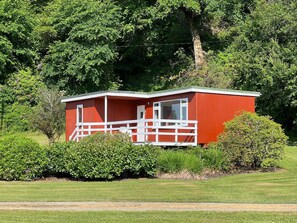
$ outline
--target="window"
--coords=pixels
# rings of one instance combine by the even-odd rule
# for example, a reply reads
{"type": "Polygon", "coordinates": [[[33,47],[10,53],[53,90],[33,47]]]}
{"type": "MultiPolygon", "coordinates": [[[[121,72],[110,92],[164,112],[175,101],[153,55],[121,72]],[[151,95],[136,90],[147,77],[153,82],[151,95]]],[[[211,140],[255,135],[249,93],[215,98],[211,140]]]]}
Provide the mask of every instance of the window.
{"type": "MultiPolygon", "coordinates": [[[[186,99],[176,99],[178,100],[163,101],[154,103],[153,108],[154,106],[154,119],[156,119],[160,120],[160,119],[164,120],[168,119],[169,120],[180,120],[180,121],[184,120],[188,120],[188,100],[186,99]]],[[[161,124],[162,126],[171,125],[175,125],[175,123],[173,122],[167,121],[169,122],[162,121],[161,124]]],[[[177,124],[187,124],[181,122],[177,124]]]]}
{"type": "Polygon", "coordinates": [[[82,123],[83,121],[83,105],[81,104],[79,105],[77,105],[77,120],[76,118],[77,123],[82,123]]]}

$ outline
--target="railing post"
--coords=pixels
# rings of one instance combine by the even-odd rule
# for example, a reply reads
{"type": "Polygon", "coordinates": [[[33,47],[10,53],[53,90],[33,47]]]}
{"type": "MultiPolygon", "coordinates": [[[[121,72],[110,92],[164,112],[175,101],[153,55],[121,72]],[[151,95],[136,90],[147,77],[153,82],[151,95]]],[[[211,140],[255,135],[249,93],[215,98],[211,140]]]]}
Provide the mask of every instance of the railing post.
{"type": "Polygon", "coordinates": [[[112,134],[112,124],[110,124],[109,128],[110,126],[110,134],[112,134]]]}
{"type": "Polygon", "coordinates": [[[177,123],[175,123],[175,143],[179,142],[178,141],[178,132],[177,123]]]}
{"type": "Polygon", "coordinates": [[[196,121],[195,124],[195,131],[194,129],[195,135],[194,141],[195,140],[194,142],[196,146],[198,143],[197,136],[198,138],[198,125],[196,121]]]}
{"type": "Polygon", "coordinates": [[[159,141],[159,127],[158,129],[160,122],[158,122],[160,121],[156,122],[156,134],[155,139],[156,137],[156,143],[160,142],[159,141]]]}
{"type": "Polygon", "coordinates": [[[88,135],[91,135],[91,125],[88,125],[88,135]]]}
{"type": "Polygon", "coordinates": [[[148,139],[148,134],[147,136],[148,128],[148,124],[145,120],[145,140],[147,143],[148,139]]]}

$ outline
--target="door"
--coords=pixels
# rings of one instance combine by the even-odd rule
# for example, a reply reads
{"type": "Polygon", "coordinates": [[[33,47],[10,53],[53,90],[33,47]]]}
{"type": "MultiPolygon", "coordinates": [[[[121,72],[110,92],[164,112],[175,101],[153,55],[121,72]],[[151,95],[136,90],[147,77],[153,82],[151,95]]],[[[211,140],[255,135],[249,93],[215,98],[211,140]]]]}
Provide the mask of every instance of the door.
{"type": "Polygon", "coordinates": [[[145,105],[139,105],[141,106],[137,106],[137,121],[138,119],[137,126],[137,142],[145,142],[145,105]]]}

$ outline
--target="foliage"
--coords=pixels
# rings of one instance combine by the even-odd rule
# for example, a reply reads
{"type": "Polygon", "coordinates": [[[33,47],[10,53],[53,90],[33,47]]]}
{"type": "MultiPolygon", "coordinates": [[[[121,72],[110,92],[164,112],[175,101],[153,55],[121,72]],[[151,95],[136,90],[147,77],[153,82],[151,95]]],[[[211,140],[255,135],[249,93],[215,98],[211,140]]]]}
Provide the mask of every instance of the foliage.
{"type": "Polygon", "coordinates": [[[168,173],[175,173],[183,171],[188,171],[192,173],[199,173],[202,171],[203,167],[201,159],[200,159],[194,154],[188,154],[184,152],[180,151],[176,151],[164,150],[160,155],[158,159],[158,167],[161,172],[168,173]]]}
{"type": "Polygon", "coordinates": [[[45,86],[41,80],[40,76],[34,74],[30,68],[27,68],[11,74],[6,83],[6,84],[0,92],[1,98],[4,102],[4,124],[6,131],[18,132],[32,130],[32,127],[30,123],[30,118],[32,115],[33,108],[37,103],[38,92],[40,87],[45,86]]]}
{"type": "Polygon", "coordinates": [[[12,135],[0,138],[0,180],[32,180],[41,177],[44,170],[47,164],[46,153],[44,149],[40,147],[38,143],[31,139],[26,138],[23,136],[12,135]]]}
{"type": "Polygon", "coordinates": [[[244,112],[244,113],[230,121],[225,123],[225,131],[219,136],[218,145],[224,152],[225,155],[229,161],[233,170],[237,168],[242,169],[268,169],[277,167],[278,162],[282,159],[284,147],[285,147],[287,138],[280,125],[274,122],[267,117],[261,117],[254,113],[244,112]]]}
{"type": "Polygon", "coordinates": [[[12,74],[6,83],[8,90],[7,94],[9,94],[9,99],[10,103],[17,102],[21,104],[26,104],[32,106],[36,105],[37,104],[37,100],[39,93],[39,89],[43,87],[44,87],[44,83],[42,81],[40,76],[35,74],[33,74],[32,70],[30,68],[26,68],[12,74]]]}
{"type": "Polygon", "coordinates": [[[61,89],[66,90],[70,93],[75,92],[79,92],[94,91],[100,89],[110,89],[118,87],[118,81],[113,72],[113,63],[117,57],[115,43],[120,35],[120,16],[119,9],[112,1],[80,0],[67,0],[65,1],[56,1],[54,5],[49,6],[52,11],[49,18],[52,28],[56,31],[56,36],[49,48],[48,54],[45,56],[44,63],[43,75],[49,84],[55,84],[61,89]]]}
{"type": "Polygon", "coordinates": [[[33,61],[35,56],[35,52],[32,48],[31,35],[34,25],[34,20],[32,15],[30,11],[29,1],[25,0],[1,0],[0,3],[0,84],[3,84],[10,74],[24,67],[33,65],[33,61]]]}
{"type": "Polygon", "coordinates": [[[74,146],[75,142],[71,141],[67,142],[58,142],[54,143],[47,147],[47,156],[49,160],[48,164],[47,169],[48,174],[56,176],[67,175],[68,173],[66,167],[68,162],[68,158],[67,153],[68,155],[68,149],[72,146],[74,146]]]}
{"type": "Polygon", "coordinates": [[[41,89],[40,94],[38,100],[38,104],[34,111],[32,118],[32,125],[37,129],[47,136],[50,144],[55,142],[62,135],[64,131],[65,121],[65,105],[61,103],[61,101],[63,94],[55,90],[47,89],[41,89]]]}
{"type": "Polygon", "coordinates": [[[192,148],[187,153],[194,154],[202,160],[203,166],[205,168],[211,169],[213,170],[224,171],[229,169],[229,164],[223,152],[223,151],[218,148],[217,143],[209,143],[207,146],[207,148],[202,148],[199,146],[192,148]]]}
{"type": "Polygon", "coordinates": [[[159,153],[159,148],[155,146],[148,145],[136,146],[133,145],[129,147],[128,146],[126,151],[125,152],[124,157],[125,163],[123,171],[122,176],[154,176],[156,172],[157,164],[157,160],[159,153]]]}
{"type": "Polygon", "coordinates": [[[4,122],[4,127],[7,132],[23,132],[27,131],[32,130],[32,126],[30,121],[33,114],[33,108],[31,107],[27,104],[21,104],[17,102],[14,103],[10,105],[7,105],[3,108],[5,108],[4,122]]]}
{"type": "Polygon", "coordinates": [[[231,74],[235,88],[242,89],[260,91],[262,95],[257,101],[258,113],[272,116],[277,122],[282,123],[286,130],[291,131],[296,128],[297,112],[297,105],[296,96],[297,90],[296,86],[297,60],[297,51],[296,42],[297,30],[296,26],[297,22],[297,5],[295,1],[277,0],[272,1],[262,1],[245,21],[236,30],[234,39],[228,48],[223,52],[218,55],[218,63],[223,65],[225,73],[231,74]]]}
{"type": "Polygon", "coordinates": [[[98,133],[85,138],[68,149],[67,160],[67,170],[72,177],[82,179],[112,179],[120,177],[124,175],[131,174],[130,176],[153,176],[156,171],[156,163],[157,149],[152,149],[152,147],[148,146],[139,147],[132,144],[129,137],[124,134],[106,134],[98,133]]]}

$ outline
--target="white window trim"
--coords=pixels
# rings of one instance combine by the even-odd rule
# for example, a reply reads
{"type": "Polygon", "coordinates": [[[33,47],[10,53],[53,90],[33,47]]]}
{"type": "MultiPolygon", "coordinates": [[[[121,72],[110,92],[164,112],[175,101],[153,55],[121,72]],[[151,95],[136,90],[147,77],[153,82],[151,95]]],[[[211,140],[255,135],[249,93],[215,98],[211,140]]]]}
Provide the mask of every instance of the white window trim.
{"type": "MultiPolygon", "coordinates": [[[[188,98],[177,98],[179,99],[174,99],[161,101],[155,102],[153,104],[153,119],[155,119],[160,120],[162,112],[161,103],[165,102],[176,101],[180,101],[180,126],[187,126],[187,123],[182,123],[183,121],[187,122],[188,120],[188,98]],[[186,117],[184,121],[182,118],[182,108],[185,107],[186,107],[186,117]],[[155,111],[158,110],[158,116],[159,117],[155,118],[155,111]],[[186,101],[187,102],[183,104],[182,101],[186,101]],[[159,104],[158,106],[154,106],[157,104],[159,104]]],[[[155,126],[158,123],[154,123],[155,126]]]]}
{"type": "Polygon", "coordinates": [[[84,120],[83,121],[84,114],[83,116],[84,110],[83,112],[84,109],[83,108],[83,104],[80,104],[76,106],[76,124],[80,124],[79,120],[78,122],[79,118],[79,108],[81,108],[82,110],[82,124],[84,120]]]}

